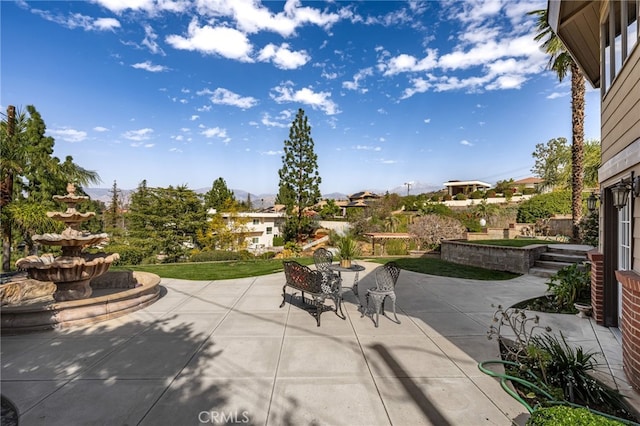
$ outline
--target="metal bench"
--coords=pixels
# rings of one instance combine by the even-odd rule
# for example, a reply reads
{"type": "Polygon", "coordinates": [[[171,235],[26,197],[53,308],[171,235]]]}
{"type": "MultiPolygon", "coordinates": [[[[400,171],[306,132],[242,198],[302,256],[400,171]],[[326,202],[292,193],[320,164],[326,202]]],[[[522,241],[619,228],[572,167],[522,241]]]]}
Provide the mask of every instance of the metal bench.
{"type": "Polygon", "coordinates": [[[315,313],[311,312],[316,318],[317,322],[317,326],[320,326],[320,317],[323,311],[327,308],[324,302],[328,298],[334,300],[336,315],[343,319],[346,319],[342,311],[341,302],[342,301],[340,281],[333,278],[333,274],[311,269],[295,261],[283,261],[286,282],[283,288],[283,300],[279,308],[284,307],[286,300],[286,288],[289,287],[302,292],[302,302],[306,304],[305,293],[309,296],[310,305],[315,307],[315,313]]]}

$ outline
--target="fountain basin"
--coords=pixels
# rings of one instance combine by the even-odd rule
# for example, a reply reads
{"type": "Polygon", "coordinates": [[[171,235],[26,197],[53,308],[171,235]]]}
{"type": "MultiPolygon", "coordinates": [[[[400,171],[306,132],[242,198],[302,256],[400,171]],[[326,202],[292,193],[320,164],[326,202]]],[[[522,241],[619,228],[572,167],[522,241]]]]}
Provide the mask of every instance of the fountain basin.
{"type": "Polygon", "coordinates": [[[3,306],[0,312],[0,331],[7,334],[63,328],[94,323],[119,317],[143,308],[155,302],[160,296],[160,277],[154,274],[143,272],[108,272],[91,282],[92,288],[105,294],[83,299],[57,302],[50,296],[44,300],[29,304],[23,303],[17,305],[3,306]]]}
{"type": "Polygon", "coordinates": [[[53,254],[46,254],[42,256],[28,256],[17,261],[16,266],[27,271],[30,278],[40,281],[50,281],[55,283],[57,287],[54,297],[56,301],[62,301],[82,299],[91,296],[92,292],[90,280],[107,272],[112,262],[119,259],[119,254],[96,253],[98,254],[82,254],[78,256],[61,256],[56,258],[53,254]]]}

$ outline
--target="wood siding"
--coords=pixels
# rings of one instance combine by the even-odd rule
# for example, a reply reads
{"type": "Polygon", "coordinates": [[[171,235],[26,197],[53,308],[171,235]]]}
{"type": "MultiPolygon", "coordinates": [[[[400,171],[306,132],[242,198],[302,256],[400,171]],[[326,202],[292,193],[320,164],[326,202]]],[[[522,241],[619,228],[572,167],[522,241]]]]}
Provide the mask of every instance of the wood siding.
{"type": "Polygon", "coordinates": [[[604,164],[616,154],[635,141],[640,138],[640,87],[638,83],[640,79],[640,45],[637,44],[602,101],[601,118],[601,131],[602,163],[604,164]]]}

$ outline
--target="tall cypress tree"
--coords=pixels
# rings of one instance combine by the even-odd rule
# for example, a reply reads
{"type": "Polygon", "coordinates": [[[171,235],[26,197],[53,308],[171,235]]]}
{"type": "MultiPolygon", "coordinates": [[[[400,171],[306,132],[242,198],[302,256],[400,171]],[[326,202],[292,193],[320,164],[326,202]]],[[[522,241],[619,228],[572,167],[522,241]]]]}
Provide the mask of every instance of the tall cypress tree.
{"type": "Polygon", "coordinates": [[[317,157],[314,151],[314,142],[311,136],[311,129],[303,109],[299,109],[289,131],[289,138],[284,141],[284,154],[282,158],[283,165],[279,172],[279,191],[276,202],[285,205],[288,216],[285,228],[285,240],[301,239],[302,235],[309,229],[310,219],[304,215],[305,209],[314,205],[321,196],[319,188],[321,181],[318,170],[317,157]]]}

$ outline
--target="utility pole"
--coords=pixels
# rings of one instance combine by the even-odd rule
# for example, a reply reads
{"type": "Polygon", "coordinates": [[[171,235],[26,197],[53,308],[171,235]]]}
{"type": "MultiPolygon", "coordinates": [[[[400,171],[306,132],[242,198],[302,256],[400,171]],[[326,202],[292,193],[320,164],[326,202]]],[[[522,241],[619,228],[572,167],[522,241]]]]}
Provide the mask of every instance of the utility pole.
{"type": "Polygon", "coordinates": [[[404,185],[407,186],[407,196],[409,196],[410,190],[411,184],[412,186],[411,182],[405,182],[404,185]]]}

